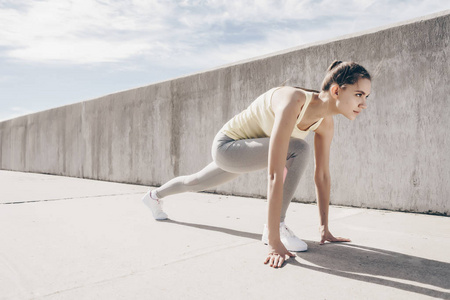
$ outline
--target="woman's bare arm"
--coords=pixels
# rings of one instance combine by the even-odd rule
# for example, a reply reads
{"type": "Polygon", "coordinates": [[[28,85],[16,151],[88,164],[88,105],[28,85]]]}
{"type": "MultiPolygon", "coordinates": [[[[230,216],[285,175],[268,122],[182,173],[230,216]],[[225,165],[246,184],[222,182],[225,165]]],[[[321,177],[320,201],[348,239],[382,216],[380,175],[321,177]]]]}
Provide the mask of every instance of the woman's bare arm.
{"type": "Polygon", "coordinates": [[[285,255],[294,256],[285,247],[281,242],[279,231],[280,219],[283,195],[283,177],[290,137],[296,122],[297,117],[301,107],[305,101],[305,96],[302,92],[292,88],[286,87],[275,92],[272,99],[272,107],[275,114],[275,119],[269,146],[268,167],[268,190],[267,194],[268,204],[268,233],[269,245],[271,249],[265,263],[270,262],[270,265],[276,267],[281,266],[285,259],[285,255]]]}
{"type": "Polygon", "coordinates": [[[332,116],[325,118],[319,127],[315,132],[314,142],[315,156],[315,171],[314,178],[316,186],[317,203],[318,203],[320,222],[320,231],[321,239],[320,244],[324,244],[325,241],[336,242],[351,241],[345,238],[335,237],[330,233],[328,225],[328,217],[330,196],[331,176],[330,178],[329,163],[331,143],[334,133],[334,124],[332,116]]]}

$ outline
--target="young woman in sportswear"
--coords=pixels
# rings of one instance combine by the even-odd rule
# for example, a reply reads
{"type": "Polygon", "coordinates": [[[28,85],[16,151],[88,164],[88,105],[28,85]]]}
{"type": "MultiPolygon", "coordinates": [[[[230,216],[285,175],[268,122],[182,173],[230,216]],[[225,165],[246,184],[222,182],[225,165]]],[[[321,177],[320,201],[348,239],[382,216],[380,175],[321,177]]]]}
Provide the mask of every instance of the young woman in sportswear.
{"type": "Polygon", "coordinates": [[[330,189],[329,157],[334,128],[333,115],[341,114],[353,121],[367,106],[366,101],[371,91],[371,77],[365,68],[353,62],[334,61],[329,67],[319,92],[295,87],[280,87],[274,88],[261,95],[245,110],[228,121],[214,138],[212,149],[213,162],[197,173],[191,175],[176,177],[158,188],[148,192],[143,198],[144,203],[150,208],[155,219],[160,220],[167,219],[167,215],[163,212],[161,199],[170,195],[185,192],[193,192],[205,190],[236,178],[241,174],[266,168],[268,169],[268,217],[262,240],[269,245],[269,252],[265,260],[272,267],[280,267],[287,257],[294,256],[290,251],[306,251],[308,246],[283,224],[287,209],[308,161],[309,147],[304,139],[310,131],[314,131],[315,172],[314,176],[320,220],[320,243],[331,242],[346,242],[350,239],[334,237],[328,229],[328,216],[330,189]]]}

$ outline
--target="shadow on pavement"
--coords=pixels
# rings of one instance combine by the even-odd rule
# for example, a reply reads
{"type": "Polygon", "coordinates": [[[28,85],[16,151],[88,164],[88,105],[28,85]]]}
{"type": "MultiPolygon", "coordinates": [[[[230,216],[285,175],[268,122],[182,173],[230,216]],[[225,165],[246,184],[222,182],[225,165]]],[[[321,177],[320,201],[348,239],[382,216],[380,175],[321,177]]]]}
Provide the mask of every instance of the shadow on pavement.
{"type": "Polygon", "coordinates": [[[183,222],[182,222],[169,219],[162,221],[165,222],[180,225],[198,228],[201,229],[220,232],[232,235],[251,239],[260,240],[261,240],[262,236],[262,234],[258,234],[240,231],[219,227],[207,225],[198,224],[183,222]]]}
{"type": "Polygon", "coordinates": [[[450,264],[447,263],[380,249],[346,243],[319,245],[318,242],[306,241],[309,247],[308,251],[303,253],[297,253],[297,256],[314,265],[304,264],[296,260],[289,260],[288,263],[294,265],[313,270],[347,278],[391,287],[442,299],[450,299],[450,264]]]}
{"type": "MultiPolygon", "coordinates": [[[[288,259],[287,264],[346,278],[387,286],[442,299],[450,299],[450,263],[437,261],[386,250],[357,245],[349,243],[327,244],[321,246],[318,242],[305,240],[308,245],[308,252],[298,252],[297,256],[311,264],[302,263],[295,259],[288,259]]],[[[246,238],[257,240],[261,240],[261,234],[257,234],[219,227],[169,220],[164,221],[169,223],[197,228],[205,230],[215,231],[246,238]]]]}

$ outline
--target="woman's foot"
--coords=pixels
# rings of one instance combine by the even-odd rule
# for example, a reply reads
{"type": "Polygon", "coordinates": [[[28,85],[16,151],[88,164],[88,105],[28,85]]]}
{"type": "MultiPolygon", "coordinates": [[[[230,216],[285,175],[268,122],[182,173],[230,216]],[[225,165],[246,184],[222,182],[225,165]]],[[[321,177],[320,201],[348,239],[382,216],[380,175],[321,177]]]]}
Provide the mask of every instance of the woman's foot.
{"type": "MultiPolygon", "coordinates": [[[[297,252],[307,251],[307,244],[296,236],[295,235],[285,224],[283,221],[281,224],[280,222],[280,237],[281,241],[284,245],[288,251],[292,251],[297,252]]],[[[268,244],[268,229],[266,224],[265,223],[262,237],[262,241],[266,244],[268,244]]]]}
{"type": "Polygon", "coordinates": [[[143,203],[150,209],[155,220],[163,220],[168,219],[168,215],[162,210],[162,200],[157,198],[153,191],[150,191],[146,193],[142,199],[143,203]]]}

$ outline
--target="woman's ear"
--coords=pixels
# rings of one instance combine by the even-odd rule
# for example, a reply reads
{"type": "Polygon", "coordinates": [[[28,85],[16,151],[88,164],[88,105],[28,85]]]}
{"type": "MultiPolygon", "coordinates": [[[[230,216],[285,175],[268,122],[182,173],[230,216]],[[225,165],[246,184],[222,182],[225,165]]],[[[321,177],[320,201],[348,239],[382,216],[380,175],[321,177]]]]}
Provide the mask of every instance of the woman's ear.
{"type": "Polygon", "coordinates": [[[339,94],[339,85],[335,83],[333,84],[332,84],[329,90],[331,95],[332,95],[333,98],[337,98],[339,94]]]}

